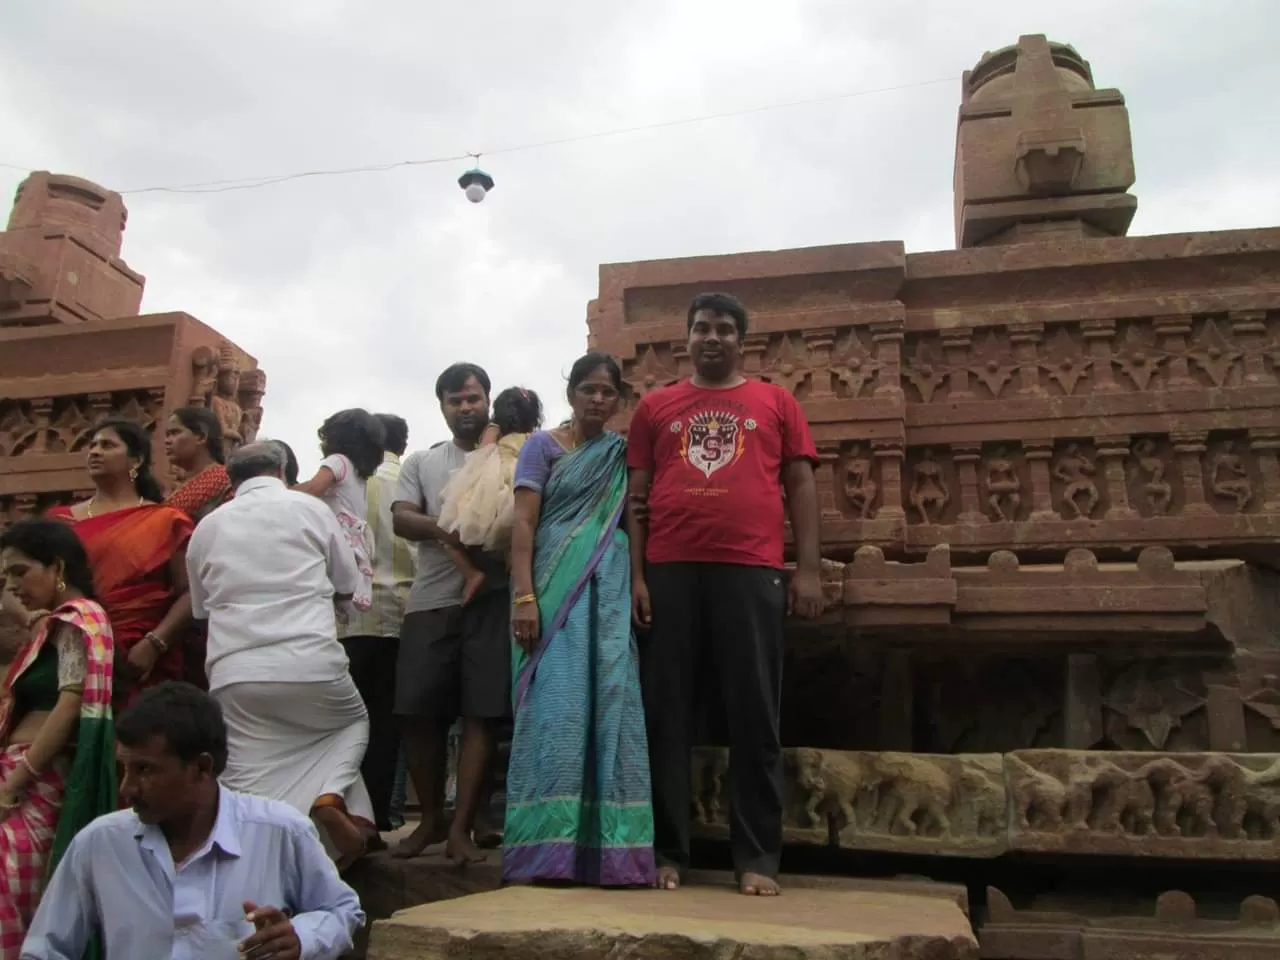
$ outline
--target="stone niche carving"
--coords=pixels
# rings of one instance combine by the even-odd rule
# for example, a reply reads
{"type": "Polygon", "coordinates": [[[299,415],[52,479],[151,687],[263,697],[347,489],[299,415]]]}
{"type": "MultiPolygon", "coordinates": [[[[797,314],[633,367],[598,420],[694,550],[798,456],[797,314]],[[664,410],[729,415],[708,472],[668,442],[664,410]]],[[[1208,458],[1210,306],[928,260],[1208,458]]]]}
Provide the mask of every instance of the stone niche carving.
{"type": "MultiPolygon", "coordinates": [[[[993,857],[1010,850],[1205,859],[1272,860],[1280,840],[1280,754],[1142,753],[1119,751],[1028,750],[1004,754],[931,754],[790,748],[785,750],[784,837],[788,843],[905,853],[993,857]]],[[[693,821],[698,834],[715,839],[728,836],[728,751],[706,746],[695,751],[693,821]]]]}
{"type": "Polygon", "coordinates": [[[266,375],[261,369],[253,368],[242,371],[233,348],[225,342],[216,350],[207,346],[196,347],[191,356],[193,385],[188,404],[209,407],[217,416],[223,431],[224,447],[227,452],[242,444],[256,440],[263,414],[262,402],[266,391],[266,375]]]}

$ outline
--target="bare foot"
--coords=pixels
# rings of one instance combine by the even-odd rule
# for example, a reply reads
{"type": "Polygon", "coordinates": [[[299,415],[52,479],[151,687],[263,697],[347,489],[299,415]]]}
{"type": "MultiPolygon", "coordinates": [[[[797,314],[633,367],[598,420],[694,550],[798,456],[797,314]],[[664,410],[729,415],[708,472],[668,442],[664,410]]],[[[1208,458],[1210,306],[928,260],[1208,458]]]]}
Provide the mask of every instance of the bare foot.
{"type": "Polygon", "coordinates": [[[741,876],[739,883],[741,893],[748,896],[755,896],[774,897],[780,895],[781,891],[780,887],[776,880],[757,873],[746,873],[741,876]]]}
{"type": "Polygon", "coordinates": [[[474,569],[464,574],[464,585],[461,598],[461,605],[466,606],[476,595],[482,587],[486,578],[484,571],[474,569]]]}
{"type": "Polygon", "coordinates": [[[399,842],[392,851],[392,856],[401,859],[407,859],[419,856],[429,846],[444,842],[448,837],[448,829],[446,823],[441,817],[429,820],[422,820],[410,835],[399,842]]]}
{"type": "Polygon", "coordinates": [[[477,847],[469,834],[458,829],[451,829],[446,843],[445,852],[446,859],[459,865],[479,863],[484,861],[488,855],[477,847]]]}
{"type": "Polygon", "coordinates": [[[681,885],[681,881],[678,868],[670,866],[662,866],[658,868],[656,885],[656,889],[671,891],[678,890],[681,885]]]}
{"type": "Polygon", "coordinates": [[[473,835],[474,843],[480,849],[485,850],[496,849],[501,846],[503,837],[502,830],[492,823],[487,815],[481,813],[477,816],[473,835]]]}
{"type": "Polygon", "coordinates": [[[340,872],[348,867],[365,853],[367,840],[359,825],[339,807],[328,806],[315,808],[312,813],[313,818],[324,828],[338,855],[337,864],[340,872]]]}

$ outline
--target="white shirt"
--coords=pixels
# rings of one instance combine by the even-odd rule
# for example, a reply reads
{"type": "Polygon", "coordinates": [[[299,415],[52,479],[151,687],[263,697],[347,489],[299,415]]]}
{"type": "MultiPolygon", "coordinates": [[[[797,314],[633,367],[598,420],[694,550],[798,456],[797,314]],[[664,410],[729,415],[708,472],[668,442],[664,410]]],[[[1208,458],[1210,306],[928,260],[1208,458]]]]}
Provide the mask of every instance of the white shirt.
{"type": "Polygon", "coordinates": [[[193,618],[209,620],[206,667],[211,691],[235,683],[283,679],[293,682],[318,682],[340,678],[348,671],[348,658],[337,639],[334,594],[352,594],[359,578],[353,554],[333,513],[321,499],[289,489],[277,477],[256,477],[241,484],[234,499],[206,517],[193,533],[186,553],[193,618]]]}
{"type": "Polygon", "coordinates": [[[339,625],[339,637],[398,638],[404,617],[406,602],[416,574],[416,557],[412,544],[394,534],[392,508],[400,475],[400,457],[387,451],[381,466],[367,482],[366,492],[367,518],[375,549],[371,558],[374,574],[371,587],[372,605],[369,611],[350,610],[347,626],[339,625]]]}
{"type": "Polygon", "coordinates": [[[243,901],[277,907],[289,914],[300,942],[302,960],[336,960],[352,948],[353,936],[366,920],[356,895],[339,877],[311,822],[286,804],[220,789],[216,822],[206,842],[182,864],[175,864],[160,827],[143,825],[131,809],[99,817],[75,836],[49,883],[20,953],[23,960],[80,960],[95,929],[102,935],[107,958],[192,960],[238,960],[236,946],[254,932],[244,916],[243,901]]]}

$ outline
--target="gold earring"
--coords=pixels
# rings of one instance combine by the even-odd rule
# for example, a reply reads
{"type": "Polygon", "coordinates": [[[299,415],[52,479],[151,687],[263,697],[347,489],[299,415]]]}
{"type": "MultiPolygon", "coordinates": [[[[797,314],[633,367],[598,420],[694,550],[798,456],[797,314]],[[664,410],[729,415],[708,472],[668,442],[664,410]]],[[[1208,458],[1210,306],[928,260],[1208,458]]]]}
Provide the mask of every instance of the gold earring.
{"type": "Polygon", "coordinates": [[[138,468],[135,466],[130,468],[129,473],[130,479],[136,481],[138,474],[138,468]]]}
{"type": "Polygon", "coordinates": [[[65,579],[60,574],[55,585],[56,592],[60,594],[66,591],[67,587],[65,579]]]}

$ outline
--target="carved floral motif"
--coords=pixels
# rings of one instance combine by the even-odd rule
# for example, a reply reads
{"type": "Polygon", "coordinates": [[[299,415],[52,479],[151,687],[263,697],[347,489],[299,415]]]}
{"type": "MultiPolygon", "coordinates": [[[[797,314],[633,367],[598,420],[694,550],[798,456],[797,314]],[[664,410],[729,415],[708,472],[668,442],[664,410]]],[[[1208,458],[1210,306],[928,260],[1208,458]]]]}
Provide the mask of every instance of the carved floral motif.
{"type": "Polygon", "coordinates": [[[635,361],[628,363],[624,380],[630,387],[636,400],[653,390],[675,383],[679,378],[678,369],[664,356],[660,356],[657,346],[651,344],[644,347],[635,361]]]}
{"type": "Polygon", "coordinates": [[[948,368],[939,344],[931,338],[922,337],[916,340],[913,354],[903,373],[915,387],[924,403],[930,403],[937,389],[946,381],[948,368]]]}
{"type": "Polygon", "coordinates": [[[1058,325],[1043,345],[1043,360],[1041,365],[1051,379],[1058,383],[1065,395],[1072,395],[1081,379],[1085,377],[1093,361],[1084,354],[1081,345],[1073,338],[1066,325],[1058,325]]]}
{"type": "Polygon", "coordinates": [[[1154,329],[1135,323],[1129,323],[1126,328],[1124,334],[1113,355],[1114,362],[1139,390],[1147,390],[1165,357],[1158,349],[1154,329]]]}
{"type": "Polygon", "coordinates": [[[1007,337],[991,329],[987,329],[977,337],[971,351],[971,364],[968,369],[988,388],[993,398],[999,398],[1005,386],[1013,377],[1018,369],[1007,337]]]}
{"type": "Polygon", "coordinates": [[[1185,717],[1204,707],[1206,699],[1202,685],[1173,670],[1142,662],[1127,669],[1117,678],[1104,697],[1104,703],[1122,719],[1128,727],[1141,732],[1149,745],[1158,750],[1165,747],[1173,731],[1180,727],[1185,717]]]}

